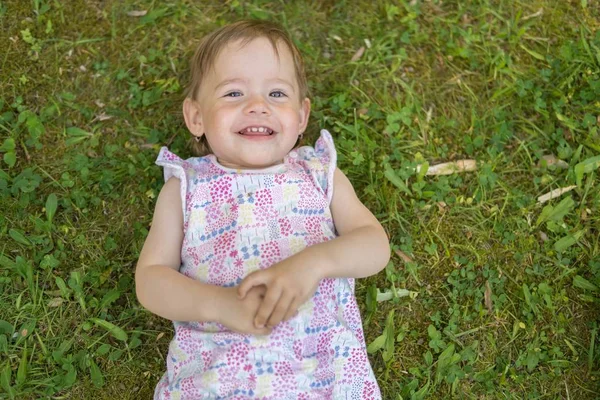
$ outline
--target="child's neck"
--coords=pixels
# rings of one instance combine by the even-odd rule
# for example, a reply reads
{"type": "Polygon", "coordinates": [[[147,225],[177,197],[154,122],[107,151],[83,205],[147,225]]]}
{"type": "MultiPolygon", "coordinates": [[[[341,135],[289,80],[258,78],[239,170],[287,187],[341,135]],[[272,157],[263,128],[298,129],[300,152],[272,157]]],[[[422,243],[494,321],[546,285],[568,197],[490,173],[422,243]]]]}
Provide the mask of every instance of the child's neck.
{"type": "Polygon", "coordinates": [[[251,171],[261,170],[283,164],[285,160],[281,160],[275,163],[260,166],[256,166],[240,165],[234,163],[230,163],[215,156],[215,158],[218,164],[226,168],[231,169],[246,171],[246,170],[251,171]]]}

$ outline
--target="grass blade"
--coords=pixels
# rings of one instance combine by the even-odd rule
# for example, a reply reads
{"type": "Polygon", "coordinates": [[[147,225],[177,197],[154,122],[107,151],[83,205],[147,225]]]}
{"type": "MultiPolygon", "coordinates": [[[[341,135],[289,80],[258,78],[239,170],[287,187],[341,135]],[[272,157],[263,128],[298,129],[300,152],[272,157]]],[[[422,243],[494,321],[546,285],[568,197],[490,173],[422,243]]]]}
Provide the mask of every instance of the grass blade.
{"type": "Polygon", "coordinates": [[[25,344],[19,365],[17,373],[16,382],[18,386],[20,386],[24,384],[26,380],[27,376],[27,367],[28,369],[27,360],[27,347],[25,344]]]}
{"type": "Polygon", "coordinates": [[[413,195],[409,189],[406,185],[402,180],[389,165],[386,165],[385,168],[384,174],[387,179],[395,186],[403,192],[409,195],[413,195]]]}
{"type": "Polygon", "coordinates": [[[48,222],[52,222],[54,216],[57,209],[57,196],[53,193],[48,196],[48,197],[45,208],[46,208],[46,213],[48,222]]]}
{"type": "Polygon", "coordinates": [[[116,339],[123,341],[127,341],[128,337],[127,333],[119,327],[105,320],[97,318],[91,318],[90,320],[95,324],[105,329],[111,333],[116,339]]]}
{"type": "Polygon", "coordinates": [[[586,290],[596,292],[600,291],[598,287],[581,276],[579,275],[578,275],[574,277],[573,281],[573,285],[576,287],[586,290]]]}
{"type": "Polygon", "coordinates": [[[104,384],[104,378],[102,373],[98,366],[95,362],[94,360],[90,360],[90,371],[91,379],[93,383],[96,387],[100,388],[105,385],[104,384]]]}

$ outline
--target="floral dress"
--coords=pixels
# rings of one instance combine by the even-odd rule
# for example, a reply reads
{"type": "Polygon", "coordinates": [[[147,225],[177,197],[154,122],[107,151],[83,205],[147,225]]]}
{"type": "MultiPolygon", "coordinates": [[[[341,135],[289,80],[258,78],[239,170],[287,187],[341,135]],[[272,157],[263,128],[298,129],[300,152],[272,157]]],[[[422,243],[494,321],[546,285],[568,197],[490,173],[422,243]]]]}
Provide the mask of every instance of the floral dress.
{"type": "MultiPolygon", "coordinates": [[[[215,322],[174,322],[175,335],[170,344],[167,359],[167,371],[156,387],[154,399],[253,399],[276,400],[325,399],[381,399],[380,391],[368,360],[360,315],[354,294],[354,278],[322,279],[313,297],[300,307],[296,316],[276,326],[268,336],[256,336],[236,333],[215,322]]],[[[165,181],[174,176],[180,180],[184,227],[180,273],[206,283],[228,287],[239,285],[243,278],[255,270],[267,268],[312,245],[334,239],[336,234],[330,207],[333,191],[333,176],[336,166],[336,154],[331,135],[323,129],[314,147],[304,146],[291,151],[281,164],[261,170],[233,170],[220,165],[214,155],[182,160],[163,146],[156,163],[164,168],[165,181]]]]}

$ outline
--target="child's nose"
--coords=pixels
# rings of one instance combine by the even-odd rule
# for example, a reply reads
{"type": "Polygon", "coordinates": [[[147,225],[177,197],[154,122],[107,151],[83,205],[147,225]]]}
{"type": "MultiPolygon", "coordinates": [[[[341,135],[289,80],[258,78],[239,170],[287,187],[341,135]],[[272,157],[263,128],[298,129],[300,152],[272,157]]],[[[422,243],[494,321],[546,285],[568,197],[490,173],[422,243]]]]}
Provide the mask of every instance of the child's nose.
{"type": "Polygon", "coordinates": [[[251,114],[258,115],[256,114],[266,115],[270,115],[270,110],[268,105],[263,96],[259,95],[255,95],[250,98],[246,106],[245,110],[247,114],[251,114]]]}

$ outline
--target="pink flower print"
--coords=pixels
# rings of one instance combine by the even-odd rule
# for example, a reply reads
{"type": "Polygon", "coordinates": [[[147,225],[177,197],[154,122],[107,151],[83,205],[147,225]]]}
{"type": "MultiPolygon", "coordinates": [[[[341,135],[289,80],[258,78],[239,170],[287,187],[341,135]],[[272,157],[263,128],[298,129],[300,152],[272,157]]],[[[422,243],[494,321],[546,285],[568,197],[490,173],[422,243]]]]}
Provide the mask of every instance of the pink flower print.
{"type": "Polygon", "coordinates": [[[211,351],[202,351],[201,353],[201,357],[203,362],[205,366],[210,365],[212,364],[213,360],[213,352],[211,351]]]}
{"type": "Polygon", "coordinates": [[[375,394],[375,385],[373,382],[369,381],[364,381],[363,391],[362,396],[363,399],[370,399],[374,398],[375,394]]]}
{"type": "Polygon", "coordinates": [[[200,389],[195,386],[194,377],[186,377],[180,381],[181,390],[184,394],[185,392],[186,397],[198,398],[203,395],[202,394],[200,390],[200,389]]]}
{"type": "Polygon", "coordinates": [[[233,198],[231,198],[226,201],[219,203],[215,203],[209,206],[209,212],[207,216],[207,233],[211,236],[216,236],[232,229],[236,225],[235,222],[238,218],[238,212],[239,206],[233,198]]]}
{"type": "Polygon", "coordinates": [[[231,367],[239,368],[244,362],[247,358],[247,355],[249,350],[247,345],[243,343],[237,343],[232,345],[229,352],[227,354],[227,364],[231,367]]]}
{"type": "Polygon", "coordinates": [[[328,202],[325,195],[322,193],[316,194],[315,185],[309,178],[307,181],[300,184],[299,187],[299,194],[298,207],[305,209],[323,209],[328,206],[328,202]]]}
{"type": "Polygon", "coordinates": [[[305,225],[306,229],[309,234],[307,238],[308,246],[329,240],[324,234],[321,225],[321,218],[314,216],[310,217],[306,217],[305,225]]]}
{"type": "Polygon", "coordinates": [[[210,193],[212,200],[216,203],[220,203],[224,202],[232,197],[232,191],[231,186],[232,176],[224,176],[217,180],[214,180],[209,183],[210,187],[210,193]]]}
{"type": "Polygon", "coordinates": [[[266,221],[277,218],[278,213],[273,206],[273,200],[270,192],[265,189],[260,189],[262,190],[257,190],[255,194],[256,198],[256,202],[254,214],[257,221],[266,221]]]}
{"type": "Polygon", "coordinates": [[[279,228],[281,236],[284,237],[290,236],[292,234],[291,223],[288,218],[281,218],[278,220],[279,224],[279,228]]]}
{"type": "Polygon", "coordinates": [[[243,266],[244,262],[243,261],[241,258],[237,257],[236,256],[234,263],[234,265],[238,268],[244,267],[243,266]]]}
{"type": "Polygon", "coordinates": [[[257,380],[257,376],[253,373],[251,375],[250,373],[248,380],[249,378],[249,381],[255,385],[256,385],[257,380]]]}
{"type": "Polygon", "coordinates": [[[225,258],[226,254],[231,252],[235,245],[235,241],[236,233],[234,232],[226,232],[219,236],[218,236],[214,242],[214,250],[215,256],[219,259],[225,258]]]}
{"type": "Polygon", "coordinates": [[[261,269],[263,268],[267,268],[282,260],[281,259],[281,253],[277,244],[277,242],[268,242],[260,245],[260,250],[262,254],[262,258],[260,264],[261,269]]]}
{"type": "Polygon", "coordinates": [[[286,180],[286,175],[281,173],[279,174],[275,174],[273,178],[276,185],[280,185],[284,183],[286,180]]]}
{"type": "Polygon", "coordinates": [[[301,340],[295,340],[293,346],[293,353],[297,360],[301,360],[302,359],[302,355],[303,343],[301,340]]]}

